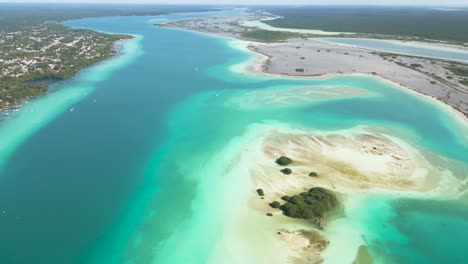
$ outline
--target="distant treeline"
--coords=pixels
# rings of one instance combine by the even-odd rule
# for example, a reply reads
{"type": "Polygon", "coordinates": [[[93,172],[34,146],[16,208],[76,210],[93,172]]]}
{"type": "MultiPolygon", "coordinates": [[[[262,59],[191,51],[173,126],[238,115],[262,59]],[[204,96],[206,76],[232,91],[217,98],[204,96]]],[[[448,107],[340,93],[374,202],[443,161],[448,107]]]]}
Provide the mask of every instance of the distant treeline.
{"type": "Polygon", "coordinates": [[[156,15],[183,12],[194,12],[213,11],[213,6],[191,5],[134,5],[122,4],[118,5],[100,4],[16,4],[0,3],[0,31],[17,31],[29,26],[41,24],[45,22],[52,21],[61,22],[67,20],[91,17],[114,16],[134,16],[156,15]]]}
{"type": "Polygon", "coordinates": [[[339,7],[301,6],[303,7],[262,7],[266,11],[284,17],[276,20],[266,22],[272,26],[281,27],[305,29],[317,29],[329,31],[392,35],[403,36],[412,36],[445,41],[468,42],[468,9],[439,9],[423,7],[339,7]]]}

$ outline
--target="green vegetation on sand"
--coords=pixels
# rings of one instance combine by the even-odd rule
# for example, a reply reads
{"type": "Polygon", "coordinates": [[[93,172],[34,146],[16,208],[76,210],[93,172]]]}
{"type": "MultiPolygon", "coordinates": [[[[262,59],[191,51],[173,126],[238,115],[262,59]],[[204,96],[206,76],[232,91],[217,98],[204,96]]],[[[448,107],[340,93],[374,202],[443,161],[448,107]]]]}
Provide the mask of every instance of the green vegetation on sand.
{"type": "Polygon", "coordinates": [[[244,38],[249,39],[254,41],[270,43],[273,42],[284,42],[291,38],[296,38],[301,37],[301,34],[288,32],[275,31],[261,30],[254,30],[252,31],[248,31],[242,32],[241,36],[244,38]]]}
{"type": "Polygon", "coordinates": [[[451,66],[447,68],[450,71],[454,74],[458,76],[464,77],[468,77],[468,66],[465,66],[453,64],[451,66]]]}
{"type": "Polygon", "coordinates": [[[294,161],[290,158],[285,156],[282,156],[275,160],[277,161],[275,161],[278,165],[285,166],[286,166],[292,163],[294,161]]]}
{"type": "MultiPolygon", "coordinates": [[[[448,67],[445,68],[458,77],[458,81],[463,85],[468,86],[468,66],[464,64],[457,63],[453,63],[448,67]]],[[[448,79],[449,77],[452,79],[453,79],[452,75],[447,77],[448,79]]]]}
{"type": "Polygon", "coordinates": [[[256,191],[259,196],[264,196],[264,192],[263,189],[257,189],[256,191]]]}
{"type": "Polygon", "coordinates": [[[275,201],[269,204],[272,208],[278,208],[282,205],[277,201],[275,201]]]}
{"type": "Polygon", "coordinates": [[[316,217],[322,218],[324,214],[328,212],[336,206],[338,202],[334,194],[327,190],[323,188],[319,187],[313,187],[308,192],[304,192],[298,195],[295,195],[289,198],[286,203],[279,207],[283,212],[287,216],[295,218],[308,219],[312,219],[316,217]]]}

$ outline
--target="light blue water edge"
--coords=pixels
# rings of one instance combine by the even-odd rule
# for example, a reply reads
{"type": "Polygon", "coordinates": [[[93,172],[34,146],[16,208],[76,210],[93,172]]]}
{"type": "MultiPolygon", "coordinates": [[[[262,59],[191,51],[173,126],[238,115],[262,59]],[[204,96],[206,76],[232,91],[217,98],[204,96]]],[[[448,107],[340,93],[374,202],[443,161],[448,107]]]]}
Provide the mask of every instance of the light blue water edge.
{"type": "Polygon", "coordinates": [[[413,42],[399,42],[392,40],[371,39],[357,38],[323,38],[322,40],[330,43],[353,46],[378,51],[420,57],[432,58],[468,63],[468,49],[459,49],[452,47],[446,47],[430,46],[431,44],[424,45],[413,42]]]}

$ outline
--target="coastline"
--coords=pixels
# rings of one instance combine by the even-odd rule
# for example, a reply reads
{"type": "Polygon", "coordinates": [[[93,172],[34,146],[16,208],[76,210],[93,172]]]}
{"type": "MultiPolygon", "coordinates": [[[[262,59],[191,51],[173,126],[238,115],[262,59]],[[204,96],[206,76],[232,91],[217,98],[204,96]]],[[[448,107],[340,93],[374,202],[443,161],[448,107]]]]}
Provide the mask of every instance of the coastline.
{"type": "Polygon", "coordinates": [[[0,138],[6,139],[0,143],[0,172],[8,158],[18,146],[31,135],[48,123],[60,114],[68,110],[72,112],[72,106],[90,96],[94,90],[95,84],[105,79],[113,71],[131,62],[143,53],[139,48],[140,42],[143,36],[137,35],[133,35],[132,39],[122,42],[121,50],[118,56],[113,56],[99,63],[95,63],[89,67],[82,69],[76,77],[71,79],[74,83],[67,83],[67,89],[59,89],[31,99],[20,108],[8,115],[3,116],[1,122],[2,130],[0,130],[0,138]],[[16,122],[7,122],[12,119],[16,119],[16,122]]]}
{"type": "Polygon", "coordinates": [[[436,97],[407,87],[399,83],[395,82],[377,74],[355,73],[327,73],[311,75],[298,75],[284,74],[272,73],[267,70],[268,63],[273,57],[269,55],[248,47],[250,42],[235,39],[240,43],[244,42],[242,43],[246,46],[244,50],[248,50],[258,55],[259,55],[255,62],[254,61],[255,65],[239,65],[239,68],[245,67],[245,71],[246,70],[254,74],[258,74],[271,77],[280,76],[303,79],[318,78],[324,79],[333,77],[338,76],[363,76],[368,78],[372,78],[387,83],[404,91],[415,94],[424,98],[432,102],[442,106],[447,109],[459,116],[463,121],[468,122],[468,113],[463,112],[459,109],[448,103],[442,100],[440,100],[436,97]],[[257,71],[261,68],[261,72],[257,71]]]}
{"type": "MultiPolygon", "coordinates": [[[[211,17],[205,22],[211,26],[206,25],[201,29],[195,24],[191,24],[189,19],[180,24],[176,22],[165,24],[166,27],[191,31],[230,39],[241,43],[250,50],[265,57],[263,61],[259,59],[252,69],[258,74],[259,70],[271,77],[277,76],[300,77],[322,77],[341,76],[358,74],[375,75],[411,90],[443,102],[468,117],[468,90],[458,82],[457,76],[451,75],[446,75],[447,69],[444,69],[451,63],[444,60],[393,54],[394,55],[380,54],[369,49],[350,47],[339,44],[335,44],[328,47],[329,43],[322,40],[313,38],[309,40],[291,39],[285,43],[261,43],[244,39],[239,34],[232,30],[221,33],[220,29],[230,19],[221,17],[219,21],[211,17]],[[314,61],[299,59],[299,56],[312,57],[314,61]],[[305,67],[305,72],[295,72],[294,68],[305,67]],[[423,65],[425,69],[416,68],[412,65],[423,65]],[[330,60],[324,66],[324,60],[330,60]],[[438,64],[433,64],[435,59],[438,64]]],[[[444,45],[429,43],[423,43],[428,47],[444,48],[444,45]]],[[[393,40],[402,43],[408,43],[408,41],[393,40]]],[[[461,46],[461,50],[467,50],[461,46]]],[[[455,49],[451,46],[450,50],[455,49]]]]}
{"type": "MultiPolygon", "coordinates": [[[[368,37],[357,38],[353,37],[349,37],[345,40],[360,40],[377,41],[385,43],[410,47],[416,48],[429,49],[434,48],[438,50],[450,52],[458,52],[468,54],[468,48],[463,46],[458,46],[451,44],[444,44],[429,42],[415,41],[411,40],[405,41],[406,40],[386,39],[375,39],[368,37]]],[[[372,51],[376,51],[384,53],[396,54],[413,57],[420,58],[425,58],[438,60],[445,61],[451,61],[460,63],[467,64],[468,62],[467,60],[448,59],[438,56],[425,56],[415,55],[410,53],[400,52],[394,52],[386,50],[383,48],[369,48],[361,46],[354,44],[350,44],[332,41],[333,37],[325,38],[315,38],[318,40],[326,43],[344,46],[361,49],[366,49],[372,51]]],[[[339,37],[334,39],[340,39],[339,37]]]]}
{"type": "Polygon", "coordinates": [[[280,74],[272,73],[267,71],[267,66],[272,58],[273,57],[248,47],[253,42],[229,38],[233,41],[238,44],[233,46],[245,51],[249,51],[253,53],[255,57],[253,59],[234,66],[236,71],[242,71],[251,73],[255,75],[259,75],[271,77],[276,77],[281,76],[290,78],[307,79],[325,79],[337,76],[361,76],[378,80],[384,82],[401,90],[410,93],[420,96],[433,103],[438,105],[459,117],[463,123],[468,123],[468,113],[464,113],[453,106],[433,96],[411,89],[393,81],[377,75],[362,73],[338,74],[340,73],[328,73],[316,75],[305,75],[297,76],[299,75],[280,74]]]}

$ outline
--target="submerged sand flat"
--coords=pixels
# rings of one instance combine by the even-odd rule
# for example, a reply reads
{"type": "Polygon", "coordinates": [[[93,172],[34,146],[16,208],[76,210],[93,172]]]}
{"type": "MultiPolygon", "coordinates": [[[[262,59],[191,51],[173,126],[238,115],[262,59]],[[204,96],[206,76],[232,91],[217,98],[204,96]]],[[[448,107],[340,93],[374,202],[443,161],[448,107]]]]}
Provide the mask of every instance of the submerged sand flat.
{"type": "Polygon", "coordinates": [[[352,87],[348,86],[299,86],[297,87],[289,87],[285,90],[284,87],[271,88],[264,90],[257,90],[244,93],[237,97],[232,98],[227,104],[239,107],[244,109],[267,108],[295,107],[304,104],[310,104],[316,102],[326,101],[343,98],[357,97],[370,96],[370,92],[352,87]]]}
{"type": "MultiPolygon", "coordinates": [[[[445,185],[441,183],[449,178],[454,182],[448,186],[452,186],[457,182],[453,176],[446,172],[439,169],[426,160],[423,154],[414,148],[400,140],[386,135],[372,132],[365,129],[358,129],[342,131],[336,131],[332,133],[315,133],[311,131],[301,131],[285,132],[275,129],[270,129],[263,144],[263,153],[265,161],[270,161],[284,154],[293,159],[294,163],[289,166],[295,176],[288,184],[280,184],[276,192],[280,192],[284,189],[299,189],[312,184],[339,191],[347,191],[351,190],[360,191],[384,190],[418,192],[428,192],[445,185]],[[307,175],[312,171],[317,172],[320,176],[312,178],[307,175]]],[[[269,167],[265,164],[268,174],[281,175],[276,166],[269,167]]],[[[285,177],[280,177],[279,180],[283,181],[285,177]]],[[[268,179],[274,181],[278,179],[268,179]]]]}

